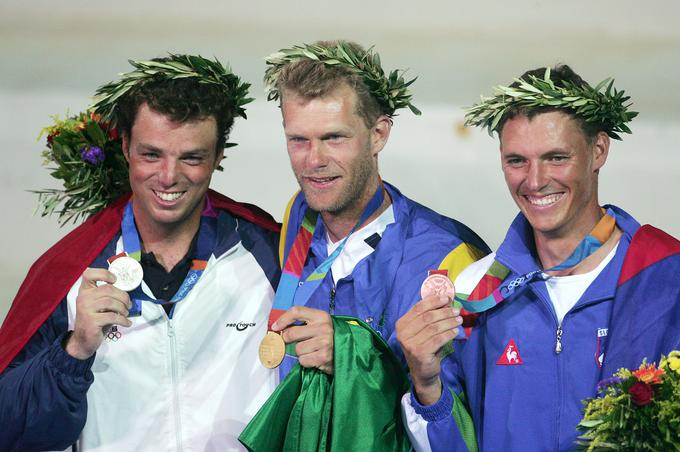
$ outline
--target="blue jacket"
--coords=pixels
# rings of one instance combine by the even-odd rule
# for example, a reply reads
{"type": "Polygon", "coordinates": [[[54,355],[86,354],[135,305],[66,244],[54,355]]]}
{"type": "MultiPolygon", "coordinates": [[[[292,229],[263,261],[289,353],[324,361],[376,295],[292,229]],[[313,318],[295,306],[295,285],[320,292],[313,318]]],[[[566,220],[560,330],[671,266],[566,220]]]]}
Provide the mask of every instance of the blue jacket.
{"type": "MultiPolygon", "coordinates": [[[[101,370],[92,368],[97,358],[102,352],[102,346],[96,355],[86,360],[75,359],[65,352],[62,344],[69,326],[69,306],[65,297],[0,376],[0,450],[62,450],[75,443],[88,419],[88,392],[95,381],[95,374],[101,370]]],[[[226,255],[228,251],[241,247],[254,258],[272,295],[280,273],[276,254],[277,234],[220,210],[217,220],[210,224],[210,231],[215,240],[213,254],[215,258],[226,255]]],[[[118,233],[89,265],[93,267],[106,268],[106,259],[116,253],[118,233]]],[[[256,322],[263,334],[270,305],[262,305],[262,315],[256,322]]],[[[90,406],[90,414],[102,410],[115,412],[121,409],[114,406],[90,406]]],[[[214,320],[219,328],[226,329],[222,324],[223,320],[216,315],[214,320]]],[[[215,325],[197,325],[207,331],[215,325]]],[[[135,332],[130,332],[129,340],[136,340],[135,332]]],[[[148,349],[139,349],[140,354],[146,353],[148,349]]],[[[237,318],[234,321],[244,321],[249,319],[237,318]]],[[[145,407],[137,407],[141,413],[145,407]]],[[[241,430],[230,433],[237,435],[241,430]]],[[[215,263],[219,268],[223,263],[215,263]]],[[[238,390],[245,391],[242,385],[238,390]]]]}
{"type": "MultiPolygon", "coordinates": [[[[467,344],[455,352],[456,360],[445,361],[442,377],[450,391],[444,391],[439,402],[429,407],[422,407],[413,396],[404,404],[414,426],[426,423],[427,443],[422,445],[421,450],[466,450],[451,413],[453,392],[457,394],[465,393],[474,422],[480,450],[527,451],[573,450],[578,434],[576,426],[582,417],[582,400],[595,396],[596,385],[604,376],[602,359],[607,367],[608,341],[612,327],[624,317],[619,315],[612,323],[612,307],[623,305],[626,289],[617,290],[622,267],[632,238],[640,226],[629,214],[614,206],[618,226],[623,232],[615,255],[561,322],[562,336],[562,351],[558,355],[555,351],[558,323],[544,282],[537,282],[480,316],[467,344]],[[507,353],[514,353],[521,363],[509,365],[507,353]],[[507,351],[512,340],[514,349],[507,351]]],[[[509,279],[538,269],[530,226],[521,213],[514,221],[495,257],[511,270],[509,279]]],[[[645,283],[674,285],[675,289],[666,292],[662,301],[667,306],[680,306],[677,280],[670,279],[664,268],[657,266],[647,270],[645,283]],[[656,271],[656,278],[649,278],[650,272],[656,271]]],[[[668,335],[676,339],[658,347],[647,347],[646,352],[651,360],[658,360],[658,355],[678,346],[678,321],[670,321],[664,329],[646,331],[654,339],[668,335]]],[[[625,335],[621,334],[617,342],[625,342],[625,335]]]]}
{"type": "MultiPolygon", "coordinates": [[[[351,274],[334,284],[330,272],[305,305],[334,314],[356,317],[364,321],[380,334],[403,361],[403,355],[396,339],[395,324],[420,298],[420,286],[431,269],[447,268],[452,280],[460,270],[489,252],[488,247],[474,232],[461,223],[441,215],[409,199],[388,183],[383,183],[392,200],[395,221],[386,228],[381,238],[374,243],[375,251],[358,263],[351,274]]],[[[306,211],[307,204],[301,191],[290,204],[282,232],[285,242],[284,257],[288,254],[306,211]]],[[[325,227],[319,218],[302,276],[303,280],[328,256],[325,227]]],[[[281,367],[281,377],[286,376],[297,360],[288,354],[281,367]]]]}

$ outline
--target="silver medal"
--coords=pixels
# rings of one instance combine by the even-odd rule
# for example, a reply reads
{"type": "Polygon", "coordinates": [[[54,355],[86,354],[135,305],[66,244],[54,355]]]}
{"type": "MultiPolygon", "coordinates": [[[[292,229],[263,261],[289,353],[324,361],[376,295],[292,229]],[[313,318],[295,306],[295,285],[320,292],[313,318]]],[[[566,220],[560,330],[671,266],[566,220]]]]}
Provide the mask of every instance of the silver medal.
{"type": "Polygon", "coordinates": [[[116,281],[113,285],[119,289],[126,291],[132,291],[140,285],[143,279],[143,270],[140,263],[136,260],[128,256],[121,256],[114,260],[109,266],[109,271],[116,276],[116,281]]]}

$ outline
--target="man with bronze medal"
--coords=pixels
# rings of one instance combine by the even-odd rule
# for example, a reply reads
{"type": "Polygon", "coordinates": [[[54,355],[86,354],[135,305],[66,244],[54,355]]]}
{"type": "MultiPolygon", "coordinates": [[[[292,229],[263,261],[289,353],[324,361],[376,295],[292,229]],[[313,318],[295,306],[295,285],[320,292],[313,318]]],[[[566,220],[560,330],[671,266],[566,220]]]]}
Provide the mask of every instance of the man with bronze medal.
{"type": "Polygon", "coordinates": [[[266,332],[266,321],[280,273],[276,251],[279,226],[264,212],[254,206],[238,203],[209,189],[213,171],[219,167],[235,117],[245,117],[248,86],[220,62],[192,55],[172,55],[149,61],[130,61],[135,69],[99,89],[93,107],[75,119],[63,121],[49,131],[48,146],[55,163],[70,164],[54,174],[71,174],[82,169],[89,177],[78,177],[79,185],[67,187],[62,215],[83,214],[92,216],[43,255],[26,278],[0,332],[1,357],[0,398],[1,450],[62,450],[76,443],[78,450],[182,450],[183,446],[195,449],[243,450],[236,437],[276,386],[278,374],[261,366],[256,356],[259,338],[266,332]],[[105,186],[92,187],[91,180],[113,174],[105,186]],[[72,147],[74,140],[90,141],[84,148],[72,147]],[[244,322],[248,329],[229,327],[244,322]]]}
{"type": "Polygon", "coordinates": [[[408,387],[403,358],[395,337],[394,323],[421,297],[421,287],[431,272],[435,280],[423,290],[433,294],[427,301],[440,309],[442,334],[450,341],[457,337],[460,318],[439,278],[447,279],[449,285],[459,270],[489,252],[483,241],[463,224],[442,216],[402,195],[395,187],[379,178],[378,155],[387,143],[396,110],[407,107],[415,114],[421,114],[411,103],[410,84],[398,70],[385,75],[377,52],[346,41],[325,41],[283,49],[267,58],[265,81],[271,99],[279,102],[291,166],[301,188],[289,203],[283,222],[280,252],[283,271],[269,321],[269,330],[260,349],[264,366],[278,366],[284,381],[240,437],[250,450],[337,450],[408,450],[409,444],[401,425],[399,400],[408,387]]]}
{"type": "Polygon", "coordinates": [[[599,204],[598,183],[609,154],[610,139],[620,139],[619,133],[631,133],[626,123],[636,116],[622,91],[617,91],[609,78],[593,88],[566,65],[528,71],[510,85],[496,87],[496,94],[467,110],[467,124],[486,127],[499,135],[501,166],[510,192],[520,211],[498,250],[462,271],[455,280],[455,298],[466,310],[479,316],[465,347],[454,351],[455,360],[439,361],[436,341],[429,342],[423,311],[410,311],[396,328],[414,380],[412,394],[402,400],[410,436],[418,450],[573,450],[577,445],[584,398],[596,397],[598,382],[609,379],[620,368],[636,369],[645,358],[652,363],[680,346],[680,282],[680,241],[649,225],[641,226],[632,216],[617,206],[599,204]],[[417,345],[430,342],[429,349],[417,345]]]}

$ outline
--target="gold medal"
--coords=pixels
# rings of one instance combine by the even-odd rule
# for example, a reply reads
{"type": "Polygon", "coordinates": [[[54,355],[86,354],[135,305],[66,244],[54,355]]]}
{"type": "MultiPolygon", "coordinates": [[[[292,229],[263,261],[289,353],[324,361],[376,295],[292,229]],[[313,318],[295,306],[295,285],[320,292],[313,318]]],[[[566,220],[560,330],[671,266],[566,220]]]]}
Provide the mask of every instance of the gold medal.
{"type": "Polygon", "coordinates": [[[264,338],[262,340],[259,347],[259,358],[262,364],[267,368],[272,369],[278,367],[281,363],[285,355],[285,343],[281,335],[272,331],[268,331],[264,338]]]}

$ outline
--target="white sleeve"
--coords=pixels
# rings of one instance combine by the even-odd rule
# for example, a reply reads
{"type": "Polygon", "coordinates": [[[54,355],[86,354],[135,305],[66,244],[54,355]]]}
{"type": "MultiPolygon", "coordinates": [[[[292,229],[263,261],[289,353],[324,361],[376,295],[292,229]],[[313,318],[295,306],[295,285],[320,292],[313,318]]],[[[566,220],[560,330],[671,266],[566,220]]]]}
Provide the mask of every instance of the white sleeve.
{"type": "Polygon", "coordinates": [[[410,392],[403,395],[401,402],[402,419],[413,448],[416,452],[432,452],[428,437],[427,430],[428,422],[419,414],[415,410],[411,403],[411,394],[410,392]]]}

